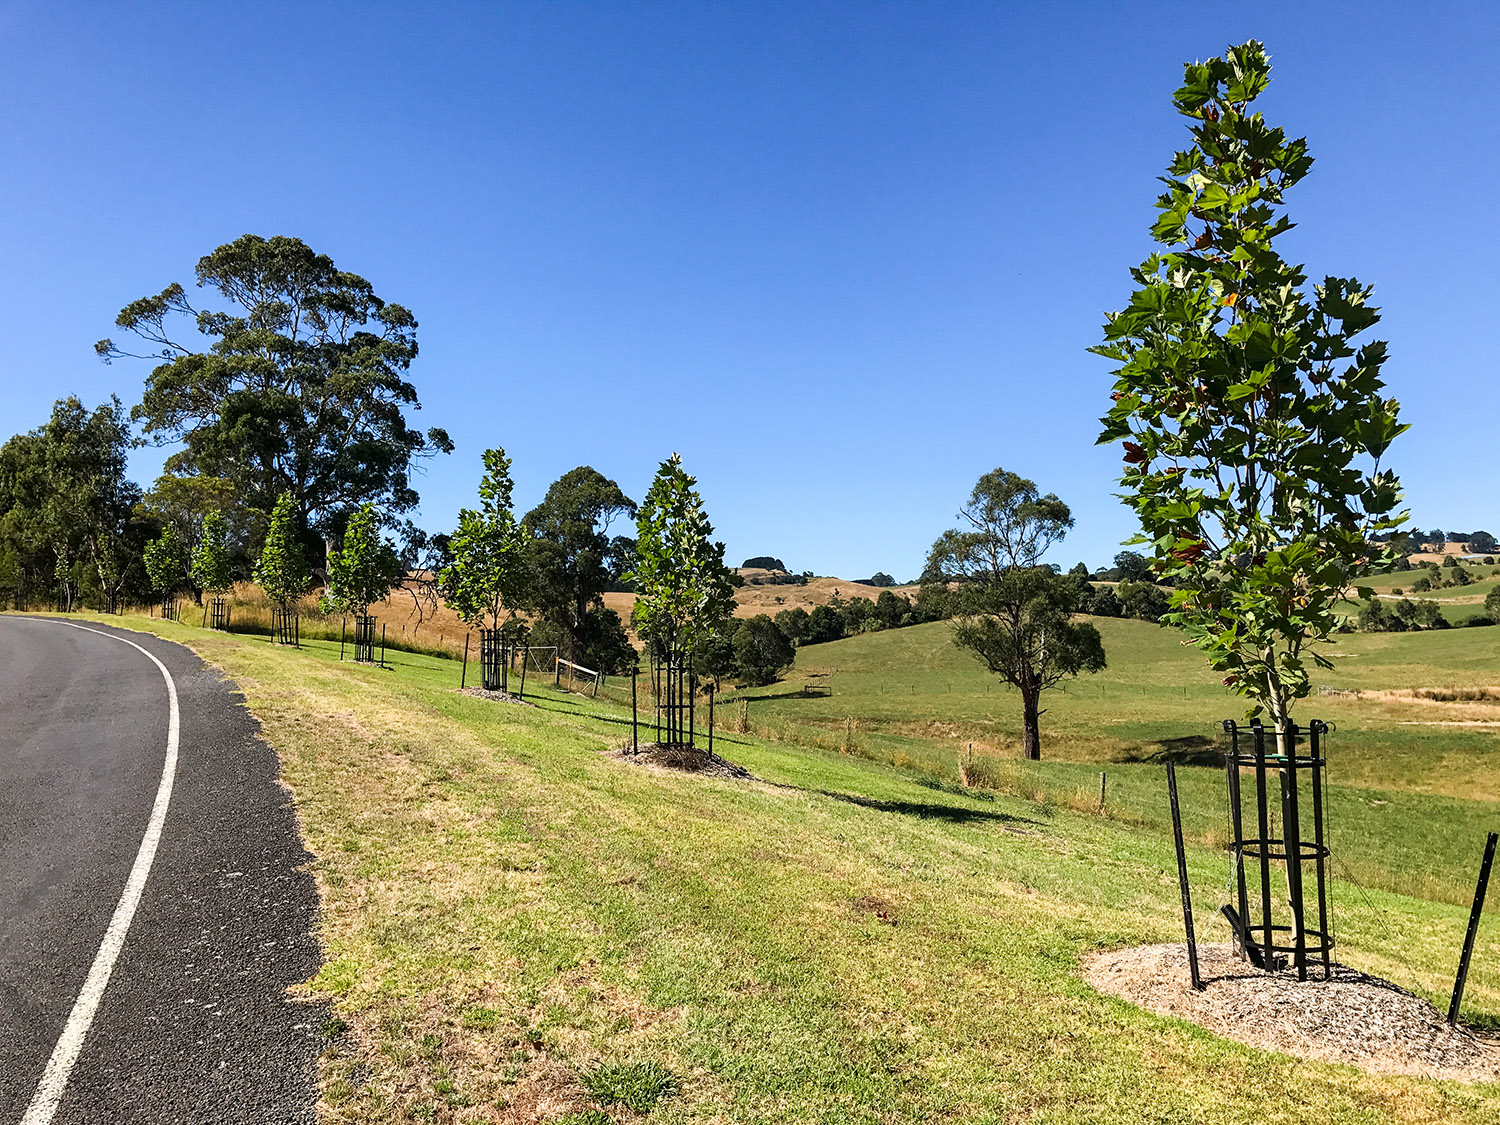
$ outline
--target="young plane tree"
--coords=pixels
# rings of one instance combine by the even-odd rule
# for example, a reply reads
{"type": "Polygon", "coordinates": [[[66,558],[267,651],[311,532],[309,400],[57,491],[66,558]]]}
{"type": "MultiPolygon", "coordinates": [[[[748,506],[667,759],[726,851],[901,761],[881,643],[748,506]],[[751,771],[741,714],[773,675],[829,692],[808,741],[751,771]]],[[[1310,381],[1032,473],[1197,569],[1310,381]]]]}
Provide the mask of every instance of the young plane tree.
{"type": "Polygon", "coordinates": [[[323,599],[324,612],[337,612],[359,617],[366,616],[370,605],[385,598],[403,576],[400,559],[393,545],[381,536],[379,518],[373,504],[364,504],[349,520],[341,545],[331,553],[329,561],[329,584],[323,599]]]}
{"type": "Polygon", "coordinates": [[[1401,524],[1398,481],[1381,460],[1401,431],[1397,402],[1382,395],[1385,343],[1355,341],[1378,321],[1371,288],[1351,278],[1329,277],[1310,288],[1302,267],[1283,260],[1274,243],[1293,226],[1284,209],[1285,195],[1313,165],[1305,139],[1290,140],[1252,107],[1270,80],[1269,56],[1252,40],[1206,62],[1188,64],[1174,105],[1190,122],[1192,145],[1172,158],[1151,236],[1164,247],[1131,272],[1137,286],[1124,309],[1107,316],[1104,342],[1091,350],[1116,363],[1112,405],[1099,441],[1123,444],[1125,501],[1135,510],[1157,574],[1175,585],[1166,619],[1182,628],[1229,687],[1247,699],[1251,716],[1268,712],[1278,731],[1287,728],[1294,701],[1309,693],[1308,663],[1330,667],[1320,650],[1342,622],[1345,597],[1372,565],[1386,565],[1394,550],[1372,538],[1401,524]]]}
{"type": "Polygon", "coordinates": [[[289,493],[283,493],[277,500],[273,509],[266,538],[254,572],[255,579],[269,600],[284,612],[305,595],[311,582],[311,576],[297,532],[294,501],[289,493]]]}
{"type": "MultiPolygon", "coordinates": [[[[638,633],[667,668],[669,701],[675,701],[681,690],[680,676],[690,666],[698,648],[726,625],[733,611],[733,578],[724,563],[724,543],[712,541],[713,528],[707,517],[694,478],[685,472],[676,452],[660,466],[637,517],[636,564],[627,576],[638,592],[632,616],[638,633]]],[[[684,732],[673,732],[673,741],[684,732]]]]}
{"type": "Polygon", "coordinates": [[[449,541],[452,563],[441,574],[440,583],[445,603],[469,623],[498,630],[502,612],[513,611],[526,600],[528,570],[526,537],[513,511],[513,483],[510,472],[511,462],[502,449],[491,449],[484,452],[485,473],[479,485],[479,509],[460,509],[458,528],[449,541]]]}
{"type": "Polygon", "coordinates": [[[165,601],[180,592],[188,582],[190,557],[186,544],[181,540],[173,526],[169,525],[163,528],[159,536],[146,545],[143,555],[144,565],[153,591],[165,601]]]}
{"type": "Polygon", "coordinates": [[[231,588],[233,582],[228,541],[228,529],[226,517],[219,511],[211,511],[205,515],[198,541],[192,553],[190,571],[194,583],[207,594],[218,597],[231,588]]]}
{"type": "Polygon", "coordinates": [[[924,574],[954,586],[949,598],[954,643],[969,650],[1021,694],[1024,756],[1037,761],[1041,755],[1040,704],[1042,693],[1068,677],[1105,668],[1105,654],[1099,632],[1092,624],[1073,620],[1079,609],[1080,583],[1040,563],[1047,549],[1062,538],[1074,523],[1069,508],[1053,494],[1040,495],[1034,482],[1000,468],[982,476],[959,514],[965,525],[940,535],[929,553],[924,574]]]}

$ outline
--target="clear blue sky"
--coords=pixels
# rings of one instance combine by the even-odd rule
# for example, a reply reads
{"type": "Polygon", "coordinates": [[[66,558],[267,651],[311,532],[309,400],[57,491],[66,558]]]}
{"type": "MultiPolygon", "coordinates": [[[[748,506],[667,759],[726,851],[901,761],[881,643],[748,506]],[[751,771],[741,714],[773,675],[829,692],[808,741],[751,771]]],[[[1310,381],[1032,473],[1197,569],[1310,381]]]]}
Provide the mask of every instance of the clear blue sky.
{"type": "MultiPolygon", "coordinates": [[[[595,3],[441,5],[74,5],[41,1],[0,5],[3,272],[0,276],[0,418],[4,435],[40,424],[58,395],[137,400],[145,365],[98,362],[91,349],[126,302],[190,277],[198,256],[244,233],[297,235],[417,314],[422,354],[412,372],[424,405],[419,422],[446,426],[459,446],[421,480],[423,525],[445,530],[477,484],[482,449],[501,444],[514,456],[519,502],[528,506],[567,468],[591,463],[640,498],[659,459],[676,449],[696,475],[732,562],[769,552],[795,568],[859,578],[879,569],[910,579],[979,474],[1000,465],[1031,477],[1072,504],[1078,526],[1053,559],[1105,564],[1134,529],[1113,493],[1117,453],[1092,444],[1109,388],[1106,363],[1086,353],[1145,252],[1157,177],[1186,134],[1169,101],[1183,63],[1252,36],[1265,40],[1277,66],[1265,113],[1309,142],[1318,164],[1290,201],[1298,227],[1285,246],[1315,277],[1338,272],[1374,282],[1392,352],[1387,378],[1414,429],[1394,449],[1419,524],[1500,530],[1491,486],[1500,294],[1494,197],[1500,174],[1500,9],[1492,5],[595,3]]],[[[132,473],[149,484],[163,453],[137,454],[132,473]]]]}

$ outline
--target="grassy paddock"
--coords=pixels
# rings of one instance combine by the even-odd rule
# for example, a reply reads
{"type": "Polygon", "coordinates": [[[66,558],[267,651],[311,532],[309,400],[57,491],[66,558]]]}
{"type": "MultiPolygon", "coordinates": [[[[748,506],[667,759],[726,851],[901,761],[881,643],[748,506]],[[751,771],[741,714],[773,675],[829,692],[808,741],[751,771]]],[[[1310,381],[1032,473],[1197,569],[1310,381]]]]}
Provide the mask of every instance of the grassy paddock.
{"type": "MultiPolygon", "coordinates": [[[[659,1098],[649,1116],[659,1122],[1272,1122],[1489,1122],[1500,1116],[1500,1089],[1385,1078],[1241,1047],[1100,995],[1079,979],[1079,958],[1095,948],[1180,937],[1171,852],[1159,831],[1002,793],[969,793],[933,775],[843,753],[721,732],[721,750],[761,779],[738,783],[647,772],[601,753],[628,738],[628,715],[616,705],[538,687],[535,708],[490,703],[456,693],[456,664],[400,652],[389,671],[336,662],[336,642],[315,641],[299,652],[177,624],[126,620],[186,642],[235,678],[284,761],[325,903],[320,930],[328,961],[306,991],[332,999],[342,1027],[322,1061],[326,1116],[334,1121],[547,1121],[614,1096],[659,1098]]],[[[1340,905],[1345,960],[1440,999],[1447,991],[1466,910],[1377,889],[1340,905]]],[[[1487,924],[1472,976],[1470,1010],[1479,1021],[1500,1022],[1500,927],[1487,924]]],[[[1226,874],[1222,855],[1194,846],[1189,862],[1207,937],[1226,874]]]]}

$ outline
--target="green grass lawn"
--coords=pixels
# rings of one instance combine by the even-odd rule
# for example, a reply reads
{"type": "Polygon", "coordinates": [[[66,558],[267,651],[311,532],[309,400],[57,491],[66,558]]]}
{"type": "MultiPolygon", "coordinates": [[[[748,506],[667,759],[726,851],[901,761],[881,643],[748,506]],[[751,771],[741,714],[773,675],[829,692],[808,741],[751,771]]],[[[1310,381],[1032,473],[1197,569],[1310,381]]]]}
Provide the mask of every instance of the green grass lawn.
{"type": "MultiPolygon", "coordinates": [[[[540,688],[535,708],[492,703],[457,694],[458,665],[419,654],[394,653],[390,671],[337,663],[336,646],[316,641],[299,653],[177,624],[126,620],[189,644],[235,678],[284,762],[325,901],[320,930],[328,962],[306,991],[332,1000],[340,1022],[323,1062],[326,1118],[339,1121],[549,1121],[590,1106],[610,1075],[673,1072],[682,1085],[649,1113],[658,1122],[1492,1122],[1500,1119],[1500,1089],[1382,1077],[1243,1047],[1100,995],[1079,978],[1079,958],[1098,948],[1182,937],[1171,849],[1156,826],[1078,812],[1054,801],[962,790],[929,773],[806,745],[721,732],[719,749],[759,779],[735,782],[645,771],[603,753],[629,737],[628,714],[615,705],[540,688]],[[648,1065],[596,1072],[599,1063],[648,1065]]],[[[1409,894],[1344,887],[1337,904],[1342,959],[1438,999],[1445,997],[1468,910],[1409,894]]],[[[1231,704],[1201,679],[1173,682],[1170,633],[1140,633],[1144,696],[1105,680],[1048,718],[1055,750],[1108,714],[1145,733],[1158,706],[1163,727],[1196,733],[1231,704]]],[[[830,700],[755,701],[752,711],[809,703],[832,708],[865,697],[879,720],[894,725],[910,699],[853,678],[859,645],[895,638],[926,658],[926,684],[964,681],[942,647],[909,630],[808,650],[807,657],[843,664],[830,700]]],[[[1500,1025],[1500,924],[1484,929],[1468,992],[1472,1019],[1500,1025]]],[[[1220,938],[1211,919],[1228,875],[1222,853],[1194,846],[1190,862],[1205,937],[1220,938]]],[[[987,722],[980,699],[1007,708],[1003,694],[947,692],[972,724],[987,722]]],[[[1131,733],[1092,745],[1151,749],[1163,741],[1131,733]]],[[[916,696],[921,722],[946,721],[931,695],[916,696]]]]}
{"type": "MultiPolygon", "coordinates": [[[[953,779],[971,741],[1001,787],[1067,805],[1096,805],[1099,770],[1107,770],[1110,815],[1166,830],[1161,764],[1169,760],[1191,768],[1182,771],[1188,826],[1203,840],[1224,840],[1223,719],[1243,717],[1243,702],[1219,685],[1195,650],[1182,646],[1178,632],[1138,621],[1098,618],[1110,667],[1051,692],[1045,700],[1043,763],[1019,763],[1020,698],[951,641],[944,622],[872,634],[803,649],[788,682],[746,692],[754,728],[775,737],[839,746],[953,779]],[[799,689],[809,679],[827,683],[832,694],[804,696],[799,689]]],[[[1484,834],[1500,824],[1500,726],[1458,726],[1477,713],[1475,707],[1406,698],[1382,698],[1380,693],[1418,688],[1473,688],[1500,683],[1500,628],[1341,636],[1332,671],[1317,674],[1320,693],[1300,704],[1303,720],[1319,717],[1336,725],[1327,743],[1332,784],[1329,814],[1336,834],[1351,845],[1340,849],[1340,871],[1362,885],[1421,892],[1449,903],[1469,900],[1484,834]]]]}

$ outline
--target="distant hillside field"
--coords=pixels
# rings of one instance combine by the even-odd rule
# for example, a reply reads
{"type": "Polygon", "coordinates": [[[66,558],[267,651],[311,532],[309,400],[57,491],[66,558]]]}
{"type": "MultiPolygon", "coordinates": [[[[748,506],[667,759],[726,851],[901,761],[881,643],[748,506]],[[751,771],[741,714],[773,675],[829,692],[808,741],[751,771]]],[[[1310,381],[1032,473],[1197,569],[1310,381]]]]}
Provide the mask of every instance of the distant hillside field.
{"type": "MultiPolygon", "coordinates": [[[[791,608],[809,609],[840,599],[847,601],[855,597],[877,598],[883,589],[836,578],[813,578],[805,585],[755,585],[748,583],[735,591],[736,616],[744,618],[760,614],[772,615],[791,608]]],[[[379,623],[384,623],[390,636],[431,648],[461,653],[468,628],[450,609],[440,605],[434,610],[424,606],[422,620],[418,620],[417,608],[409,593],[398,590],[384,601],[371,607],[371,612],[379,623]]],[[[629,630],[635,595],[631,593],[605,593],[604,604],[618,614],[629,630]]],[[[252,585],[244,584],[238,592],[239,597],[253,601],[260,596],[252,585]]],[[[890,587],[896,593],[915,600],[918,586],[890,587]]],[[[738,570],[740,576],[750,579],[767,576],[772,572],[761,570],[738,570]]]]}
{"type": "MultiPolygon", "coordinates": [[[[951,627],[943,621],[802,648],[787,682],[743,692],[756,729],[791,739],[808,738],[882,760],[953,776],[971,745],[981,771],[1002,778],[1005,787],[1068,803],[1091,802],[1101,767],[1109,772],[1112,800],[1119,812],[1159,826],[1164,815],[1159,766],[1166,761],[1209,767],[1189,774],[1202,799],[1190,803],[1203,833],[1223,832],[1223,719],[1244,720],[1244,702],[1228,692],[1177,631],[1135,620],[1096,618],[1109,659],[1106,671],[1068,682],[1043,697],[1043,764],[1020,762],[1020,697],[951,642],[951,627]]],[[[1340,829],[1380,843],[1342,858],[1365,884],[1420,880],[1438,897],[1457,902],[1473,892],[1473,840],[1500,824],[1500,627],[1340,636],[1332,654],[1336,669],[1315,674],[1315,694],[1297,705],[1300,722],[1321,718],[1337,728],[1326,743],[1340,829]]]]}

